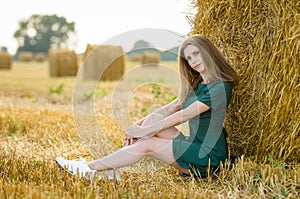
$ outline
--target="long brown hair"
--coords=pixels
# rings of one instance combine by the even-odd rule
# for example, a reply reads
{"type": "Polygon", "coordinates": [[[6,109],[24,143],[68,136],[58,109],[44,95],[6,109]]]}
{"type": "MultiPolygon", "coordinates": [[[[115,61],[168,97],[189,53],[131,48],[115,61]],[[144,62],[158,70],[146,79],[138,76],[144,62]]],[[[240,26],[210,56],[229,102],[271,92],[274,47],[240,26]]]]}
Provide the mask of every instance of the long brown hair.
{"type": "Polygon", "coordinates": [[[219,50],[215,46],[212,42],[202,35],[197,34],[188,37],[182,44],[179,50],[178,59],[179,66],[179,70],[181,75],[181,85],[179,97],[179,103],[181,104],[185,101],[186,97],[190,95],[198,86],[201,81],[203,80],[200,74],[189,66],[188,62],[184,55],[184,51],[187,46],[191,45],[195,46],[199,49],[203,64],[205,68],[208,73],[208,80],[211,82],[220,81],[229,82],[232,87],[236,86],[238,82],[238,75],[229,64],[219,50]]]}

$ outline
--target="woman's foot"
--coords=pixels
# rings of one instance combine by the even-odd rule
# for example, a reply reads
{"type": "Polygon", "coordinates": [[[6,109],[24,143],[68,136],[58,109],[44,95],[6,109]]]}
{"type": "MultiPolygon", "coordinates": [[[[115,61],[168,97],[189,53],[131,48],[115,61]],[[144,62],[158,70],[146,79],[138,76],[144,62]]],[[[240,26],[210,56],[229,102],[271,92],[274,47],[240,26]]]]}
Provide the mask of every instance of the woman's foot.
{"type": "Polygon", "coordinates": [[[85,160],[86,159],[81,158],[74,160],[67,160],[61,157],[57,157],[56,160],[57,165],[62,169],[66,169],[67,172],[75,176],[79,176],[79,178],[86,177],[92,180],[96,171],[89,168],[85,160]]]}
{"type": "Polygon", "coordinates": [[[120,178],[120,172],[118,169],[114,171],[114,170],[103,171],[99,172],[95,170],[90,169],[85,159],[80,157],[80,158],[73,160],[67,160],[61,157],[57,157],[56,160],[57,165],[62,169],[66,169],[67,172],[75,176],[79,176],[79,178],[83,178],[84,177],[89,180],[92,181],[95,177],[100,178],[100,179],[105,177],[105,176],[110,180],[117,179],[119,182],[120,178]]]}

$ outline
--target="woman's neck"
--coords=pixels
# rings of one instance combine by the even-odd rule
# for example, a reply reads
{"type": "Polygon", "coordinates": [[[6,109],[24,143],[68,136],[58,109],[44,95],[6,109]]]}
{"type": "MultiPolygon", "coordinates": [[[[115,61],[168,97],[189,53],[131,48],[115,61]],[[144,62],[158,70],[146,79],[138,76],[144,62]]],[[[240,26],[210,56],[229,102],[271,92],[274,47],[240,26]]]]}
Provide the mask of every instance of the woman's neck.
{"type": "Polygon", "coordinates": [[[209,79],[206,75],[200,74],[202,78],[201,84],[206,84],[210,83],[209,79]]]}

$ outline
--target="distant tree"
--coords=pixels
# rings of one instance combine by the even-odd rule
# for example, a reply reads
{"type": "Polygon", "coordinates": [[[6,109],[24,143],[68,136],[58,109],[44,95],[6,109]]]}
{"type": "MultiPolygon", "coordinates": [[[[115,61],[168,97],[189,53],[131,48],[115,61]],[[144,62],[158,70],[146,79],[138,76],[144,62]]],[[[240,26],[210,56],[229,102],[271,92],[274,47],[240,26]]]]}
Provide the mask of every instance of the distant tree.
{"type": "Polygon", "coordinates": [[[137,54],[141,54],[149,52],[150,53],[154,53],[160,55],[160,60],[163,61],[176,61],[179,48],[178,46],[172,48],[164,51],[162,51],[154,47],[148,42],[143,40],[140,40],[135,42],[134,47],[126,54],[130,57],[137,54]]]}
{"type": "Polygon", "coordinates": [[[161,51],[160,57],[162,61],[175,61],[177,60],[179,47],[173,47],[173,48],[166,50],[162,52],[161,51]]]}
{"type": "Polygon", "coordinates": [[[59,17],[56,15],[33,15],[28,19],[19,21],[19,26],[18,30],[14,34],[14,38],[16,38],[18,45],[17,53],[22,51],[41,52],[47,53],[50,48],[63,48],[67,49],[70,45],[74,45],[68,40],[76,33],[75,28],[75,22],[69,22],[63,17],[59,17]]]}
{"type": "Polygon", "coordinates": [[[152,47],[152,46],[149,42],[142,40],[138,40],[140,41],[136,41],[134,45],[133,49],[148,48],[152,47]]]}
{"type": "Polygon", "coordinates": [[[130,56],[134,55],[135,54],[142,54],[147,52],[159,54],[161,53],[161,51],[154,47],[149,43],[148,42],[143,40],[140,40],[135,42],[134,46],[127,55],[130,56]]]}
{"type": "Polygon", "coordinates": [[[4,46],[0,46],[0,52],[7,52],[7,47],[4,46]]]}

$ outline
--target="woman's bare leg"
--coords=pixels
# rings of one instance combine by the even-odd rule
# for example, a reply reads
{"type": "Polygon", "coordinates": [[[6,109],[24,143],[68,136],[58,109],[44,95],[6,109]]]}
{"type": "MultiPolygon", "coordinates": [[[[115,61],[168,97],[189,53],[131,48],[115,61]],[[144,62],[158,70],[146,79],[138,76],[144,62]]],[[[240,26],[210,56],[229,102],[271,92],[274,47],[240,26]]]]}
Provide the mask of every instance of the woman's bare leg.
{"type": "Polygon", "coordinates": [[[138,162],[144,157],[149,156],[164,162],[187,174],[189,173],[189,170],[181,167],[177,164],[174,158],[173,154],[172,145],[172,139],[167,139],[156,137],[152,137],[145,139],[141,139],[132,145],[123,148],[109,155],[92,162],[88,163],[89,167],[94,170],[105,170],[109,169],[118,168],[131,165],[138,162]]]}
{"type": "MultiPolygon", "coordinates": [[[[166,129],[156,134],[155,137],[157,137],[166,139],[170,139],[172,140],[174,138],[180,133],[177,128],[173,127],[166,129]]],[[[152,113],[147,117],[141,125],[142,126],[146,126],[151,125],[151,124],[161,120],[164,119],[164,116],[156,113],[152,113]]],[[[189,174],[190,174],[189,170],[187,169],[182,168],[174,159],[174,162],[170,164],[172,166],[184,173],[189,174]]],[[[152,158],[153,157],[157,159],[159,159],[153,154],[152,158]]],[[[172,151],[172,158],[173,156],[173,149],[172,151]]]]}
{"type": "MultiPolygon", "coordinates": [[[[172,127],[161,132],[157,134],[154,137],[138,139],[134,144],[127,146],[111,154],[99,159],[89,163],[88,164],[89,167],[94,170],[105,170],[109,169],[118,168],[131,165],[138,162],[144,157],[149,156],[164,162],[185,173],[189,174],[189,170],[185,169],[178,165],[174,158],[172,146],[172,139],[178,135],[179,131],[174,127],[172,127]]],[[[141,126],[146,126],[150,125],[154,122],[158,121],[164,118],[163,116],[158,114],[152,113],[144,120],[141,126]]]]}

